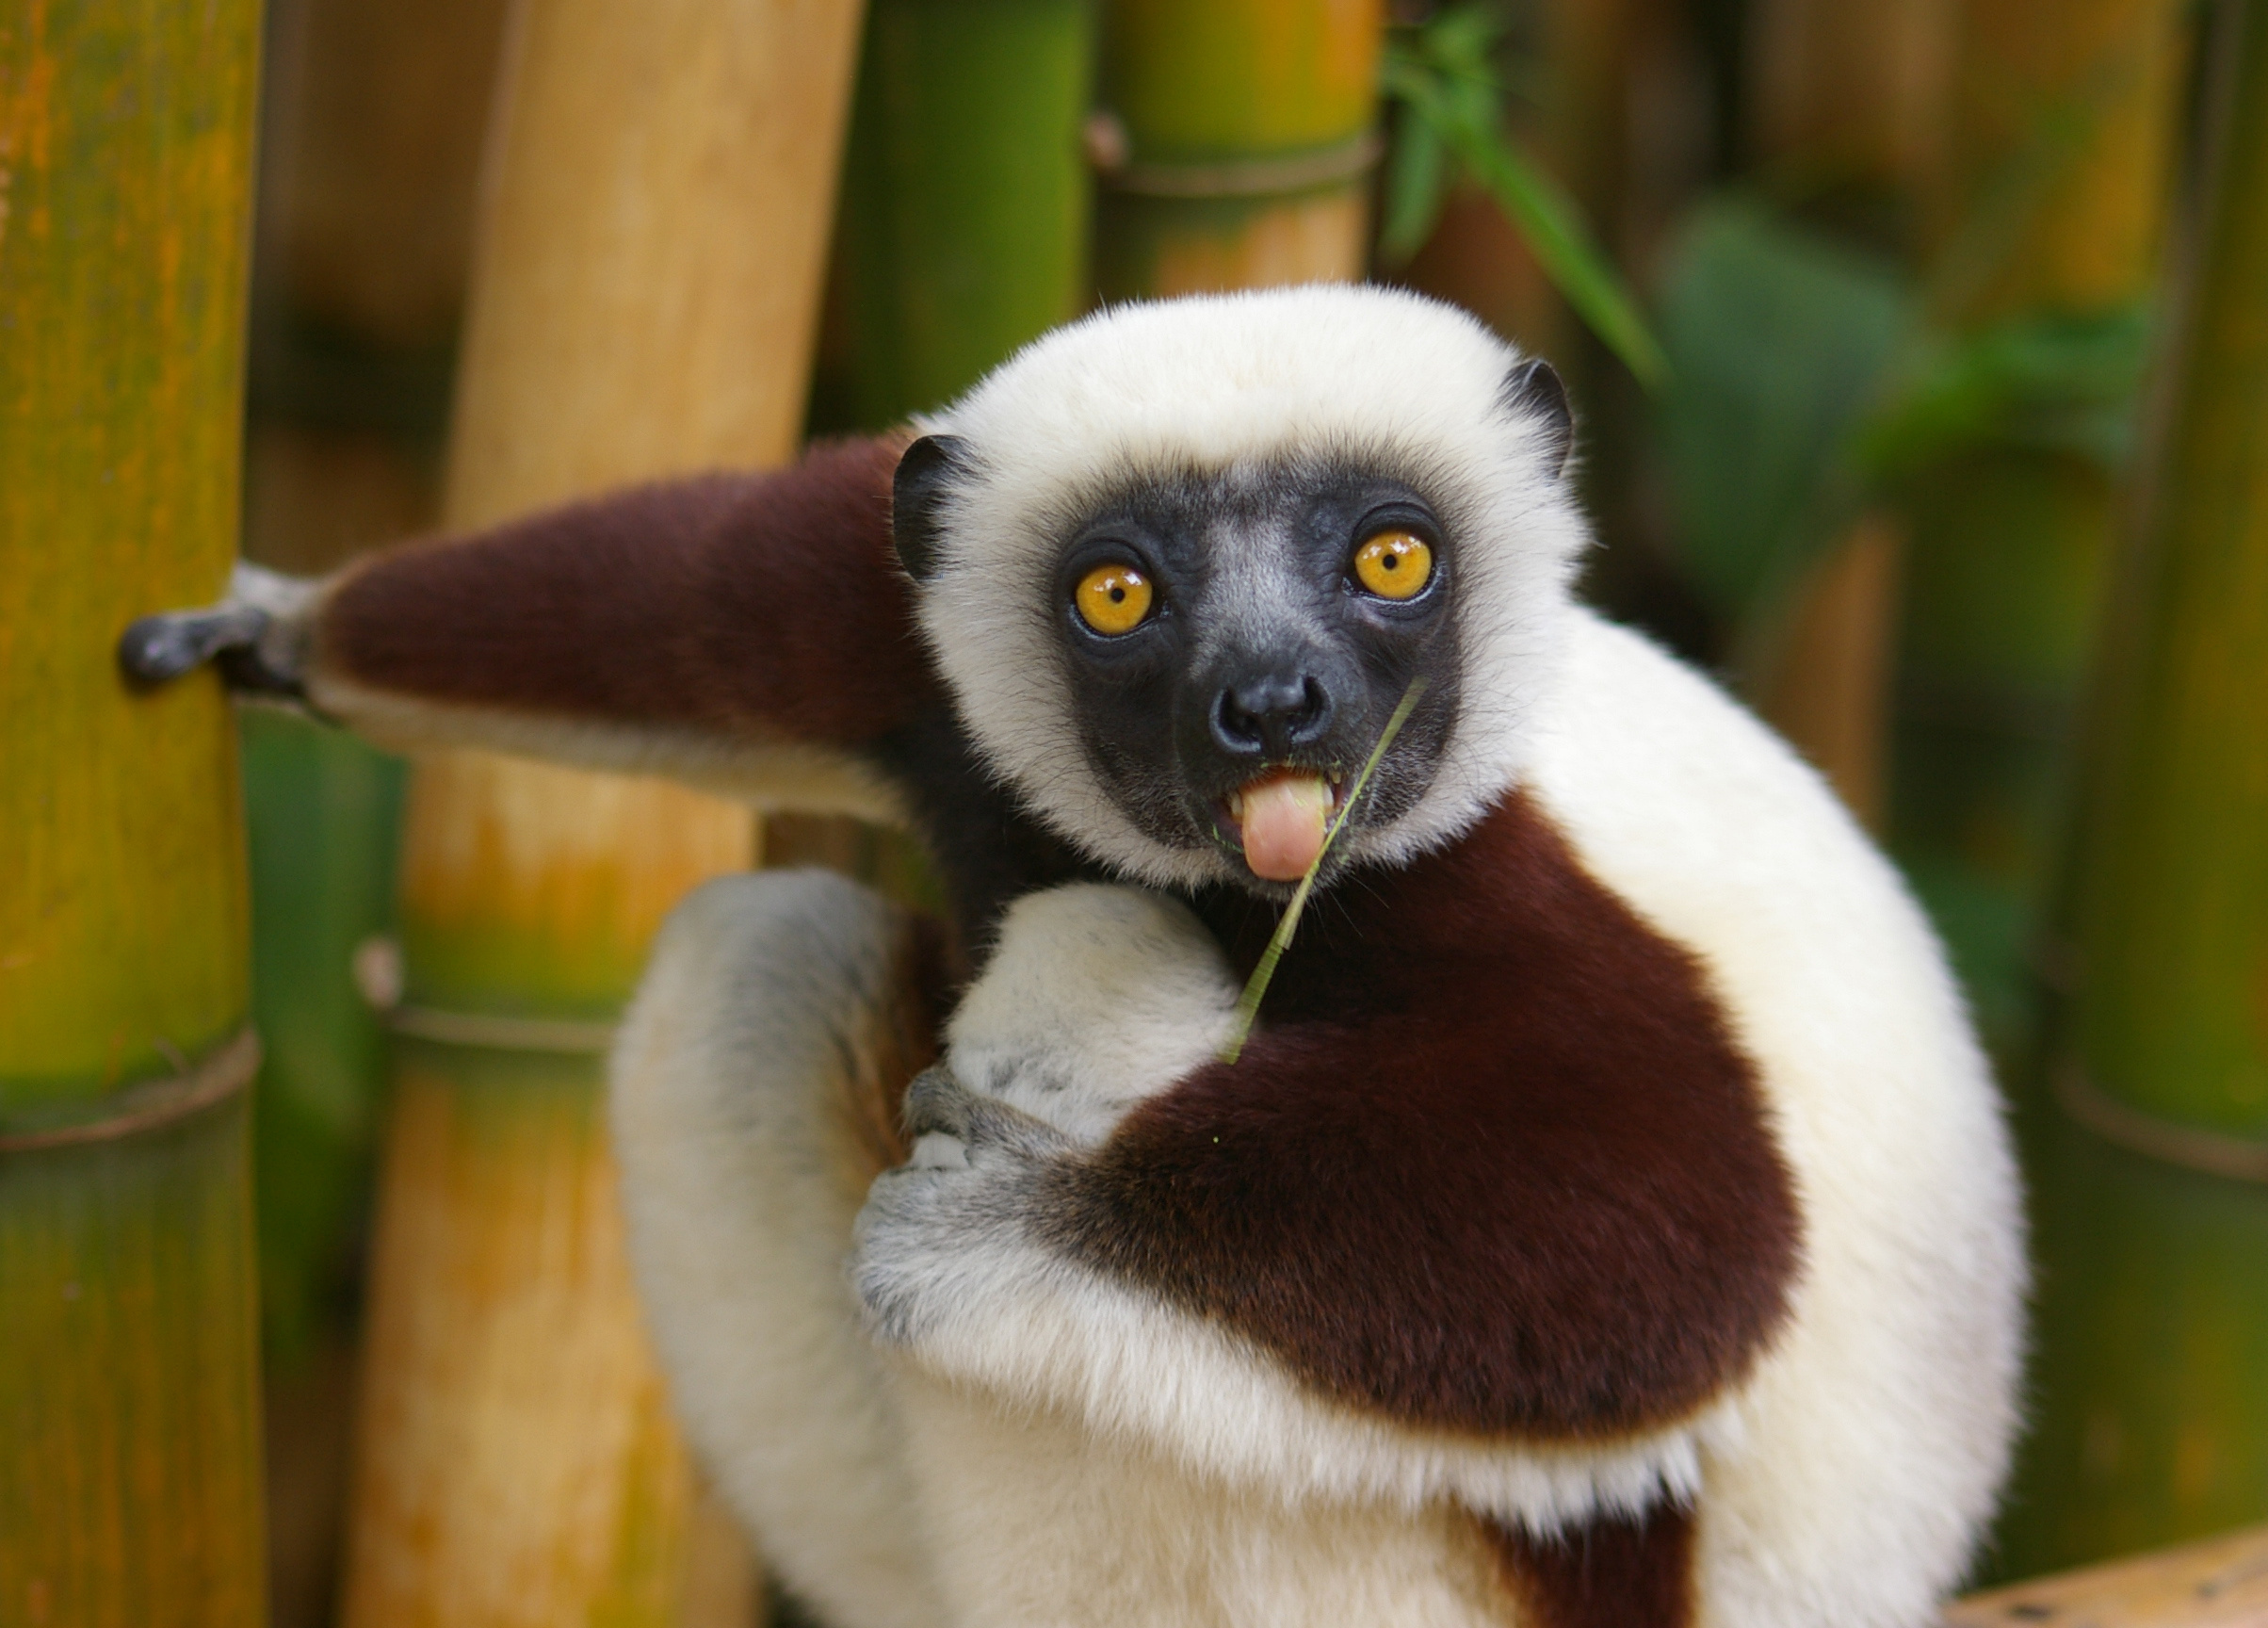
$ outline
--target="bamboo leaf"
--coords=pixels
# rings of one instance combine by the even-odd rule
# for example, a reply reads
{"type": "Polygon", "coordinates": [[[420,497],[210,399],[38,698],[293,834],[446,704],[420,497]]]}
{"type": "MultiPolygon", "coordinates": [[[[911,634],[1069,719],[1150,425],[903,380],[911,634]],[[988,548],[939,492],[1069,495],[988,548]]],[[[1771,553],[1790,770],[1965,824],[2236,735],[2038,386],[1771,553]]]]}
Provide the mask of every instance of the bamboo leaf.
{"type": "Polygon", "coordinates": [[[1426,687],[1425,679],[1414,677],[1380,735],[1316,855],[1294,892],[1239,1000],[1234,1029],[1220,1050],[1219,1060],[1231,1066],[1238,1060],[1256,1019],[1257,1010],[1283,953],[1288,947],[1321,867],[1384,756],[1405,724],[1426,687]]]}
{"type": "Polygon", "coordinates": [[[1515,224],[1548,276],[1591,328],[1649,389],[1660,388],[1670,369],[1667,358],[1624,283],[1584,228],[1572,202],[1536,164],[1498,134],[1466,136],[1460,155],[1503,213],[1515,224]]]}
{"type": "Polygon", "coordinates": [[[2133,450],[2134,413],[2150,341],[2153,316],[2146,303],[2136,302],[2101,312],[2028,317],[2001,323],[1957,341],[1930,344],[1904,388],[1880,409],[1858,448],[1859,463],[1877,482],[1899,479],[1952,453],[1992,446],[2073,453],[2116,470],[2133,450]]]}
{"type": "Polygon", "coordinates": [[[1437,221],[1447,190],[1446,153],[1436,126],[1429,119],[1415,117],[1396,143],[1391,155],[1380,239],[1380,254],[1393,264],[1404,262],[1421,247],[1437,221]]]}
{"type": "Polygon", "coordinates": [[[1670,382],[1660,397],[1658,422],[1684,563],[1706,596],[1725,614],[1742,615],[1795,576],[1832,537],[1855,495],[1851,448],[1883,392],[1914,319],[1914,301],[1896,270],[1790,224],[1758,203],[1737,198],[1707,204],[1693,217],[1670,259],[1659,312],[1670,359],[1670,382]]]}
{"type": "Polygon", "coordinates": [[[1465,177],[1477,182],[1521,235],[1547,274],[1587,324],[1650,389],[1659,386],[1666,372],[1665,357],[1626,284],[1593,238],[1572,199],[1504,132],[1504,88],[1490,55],[1505,25],[1495,5],[1481,3],[1450,8],[1420,25],[1394,30],[1381,68],[1381,93],[1399,109],[1394,150],[1387,171],[1380,255],[1388,266],[1402,263],[1423,246],[1449,188],[1465,177]]]}

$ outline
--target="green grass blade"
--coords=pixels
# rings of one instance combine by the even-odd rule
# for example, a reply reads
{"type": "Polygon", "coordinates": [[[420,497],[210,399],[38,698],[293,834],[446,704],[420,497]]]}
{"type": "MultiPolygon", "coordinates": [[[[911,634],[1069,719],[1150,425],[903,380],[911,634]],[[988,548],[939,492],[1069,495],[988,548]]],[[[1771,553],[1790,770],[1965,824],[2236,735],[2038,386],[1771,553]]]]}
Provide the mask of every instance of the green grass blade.
{"type": "Polygon", "coordinates": [[[1233,1065],[1239,1059],[1256,1018],[1257,1011],[1275,969],[1291,939],[1321,866],[1387,749],[1406,723],[1426,686],[1424,678],[1414,678],[1385,727],[1361,770],[1346,802],[1332,823],[1316,856],[1301,881],[1262,953],[1239,999],[1233,1031],[1217,1054],[1221,1062],[1233,1065]]]}

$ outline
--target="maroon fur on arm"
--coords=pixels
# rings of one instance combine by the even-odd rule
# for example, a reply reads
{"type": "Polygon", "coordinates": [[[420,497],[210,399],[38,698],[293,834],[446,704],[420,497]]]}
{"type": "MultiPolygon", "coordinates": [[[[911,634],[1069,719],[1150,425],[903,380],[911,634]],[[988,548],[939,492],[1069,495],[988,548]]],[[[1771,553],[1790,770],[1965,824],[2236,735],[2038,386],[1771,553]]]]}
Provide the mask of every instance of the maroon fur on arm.
{"type": "Polygon", "coordinates": [[[596,722],[718,729],[832,744],[859,744],[889,730],[935,692],[935,682],[914,627],[911,590],[892,553],[888,489],[903,437],[879,437],[817,448],[793,467],[764,474],[715,474],[645,486],[535,514],[480,534],[416,545],[381,556],[351,573],[324,604],[316,636],[318,669],[378,689],[439,702],[596,722]]]}
{"type": "MultiPolygon", "coordinates": [[[[1781,1321],[1801,1240],[1795,1197],[1749,1063],[1736,1047],[1699,967],[1585,871],[1558,832],[1525,797],[1515,795],[1460,844],[1401,871],[1352,874],[1317,901],[1269,988],[1257,1032],[1236,1066],[1208,1065],[1131,1114],[1101,1150],[1060,1175],[1058,1246],[1097,1271],[1149,1285],[1187,1310],[1240,1330],[1327,1394],[1412,1425],[1532,1439],[1592,1439],[1677,1419],[1741,1376],[1781,1321]]],[[[1270,924],[1266,911],[1216,924],[1249,967],[1270,924]]]]}
{"type": "Polygon", "coordinates": [[[1687,1628],[1693,1619],[1693,1560],[1694,1523],[1690,1509],[1659,1505],[1640,1518],[1603,1516],[1547,1539],[1486,1522],[1484,1532],[1504,1571],[1506,1587],[1527,1606],[1521,1620],[1537,1628],[1687,1628]]]}

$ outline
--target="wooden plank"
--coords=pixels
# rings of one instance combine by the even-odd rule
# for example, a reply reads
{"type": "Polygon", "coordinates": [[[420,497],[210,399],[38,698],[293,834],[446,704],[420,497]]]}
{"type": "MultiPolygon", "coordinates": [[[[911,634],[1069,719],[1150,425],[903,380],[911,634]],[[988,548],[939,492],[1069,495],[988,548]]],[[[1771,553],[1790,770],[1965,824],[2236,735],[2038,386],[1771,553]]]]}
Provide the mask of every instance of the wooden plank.
{"type": "Polygon", "coordinates": [[[1944,1616],[1945,1628],[2268,1628],[2268,1525],[2175,1549],[2111,1562],[1974,1595],[1955,1604],[1944,1616]]]}

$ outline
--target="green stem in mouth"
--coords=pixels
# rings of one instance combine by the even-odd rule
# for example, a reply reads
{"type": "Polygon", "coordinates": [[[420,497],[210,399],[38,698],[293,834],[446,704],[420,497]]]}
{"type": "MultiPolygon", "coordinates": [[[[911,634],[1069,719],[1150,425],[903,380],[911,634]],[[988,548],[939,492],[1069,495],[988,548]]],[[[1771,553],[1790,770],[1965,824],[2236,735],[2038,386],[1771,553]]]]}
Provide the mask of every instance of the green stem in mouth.
{"type": "Polygon", "coordinates": [[[1258,1008],[1280,959],[1289,944],[1323,862],[1388,748],[1406,723],[1426,686],[1422,676],[1413,679],[1377,740],[1344,803],[1331,823],[1321,844],[1294,892],[1238,1001],[1234,1028],[1217,1054],[1221,1063],[1233,1065],[1239,1059],[1256,1018],[1258,1008]]]}

